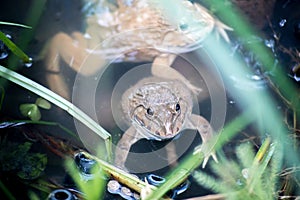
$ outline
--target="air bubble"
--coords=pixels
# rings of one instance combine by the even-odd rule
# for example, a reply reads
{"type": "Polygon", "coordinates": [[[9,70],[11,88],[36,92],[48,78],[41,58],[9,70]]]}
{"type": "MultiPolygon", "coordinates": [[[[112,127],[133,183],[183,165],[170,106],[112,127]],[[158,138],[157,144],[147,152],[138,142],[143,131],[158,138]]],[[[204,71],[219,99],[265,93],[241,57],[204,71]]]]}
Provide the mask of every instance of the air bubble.
{"type": "Polygon", "coordinates": [[[249,77],[251,78],[251,79],[255,81],[259,81],[263,79],[259,76],[257,75],[253,75],[249,77]]]}
{"type": "MultiPolygon", "coordinates": [[[[1,51],[0,49],[0,59],[5,59],[8,55],[8,51],[3,51],[2,47],[0,47],[1,51]]],[[[2,46],[1,42],[2,43],[1,41],[0,46],[2,46]]]]}
{"type": "Polygon", "coordinates": [[[30,68],[32,66],[33,62],[32,63],[33,59],[31,58],[29,58],[29,62],[25,62],[23,63],[25,67],[30,68]]]}
{"type": "Polygon", "coordinates": [[[266,46],[272,49],[274,48],[275,43],[276,42],[272,39],[268,40],[265,40],[264,44],[265,42],[265,46],[266,46]]]}
{"type": "Polygon", "coordinates": [[[236,102],[233,100],[229,100],[229,104],[234,105],[236,102]]]}
{"type": "Polygon", "coordinates": [[[287,21],[286,19],[281,19],[279,23],[280,28],[281,27],[284,27],[287,21]]]}
{"type": "Polygon", "coordinates": [[[298,83],[300,80],[300,63],[299,65],[295,65],[292,69],[294,81],[295,79],[298,83]]]}

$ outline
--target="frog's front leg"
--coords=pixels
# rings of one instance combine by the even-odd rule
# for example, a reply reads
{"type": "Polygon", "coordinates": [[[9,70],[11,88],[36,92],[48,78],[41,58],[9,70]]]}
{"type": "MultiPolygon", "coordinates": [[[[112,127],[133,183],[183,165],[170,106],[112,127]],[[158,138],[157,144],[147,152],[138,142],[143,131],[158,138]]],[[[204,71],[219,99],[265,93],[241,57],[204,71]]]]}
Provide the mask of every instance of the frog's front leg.
{"type": "Polygon", "coordinates": [[[76,72],[79,72],[84,75],[90,75],[94,73],[99,67],[99,62],[103,61],[98,57],[100,56],[92,55],[87,51],[87,41],[85,37],[79,32],[75,32],[70,36],[64,33],[59,33],[54,36],[48,44],[46,54],[45,62],[46,66],[47,73],[47,81],[51,89],[65,98],[69,100],[70,95],[67,83],[65,81],[65,74],[62,74],[60,63],[61,59],[76,72]],[[84,68],[80,69],[83,65],[84,63],[84,68]]]}
{"type": "MultiPolygon", "coordinates": [[[[202,139],[202,143],[205,143],[210,140],[213,136],[213,130],[208,121],[200,115],[192,114],[190,117],[186,128],[196,129],[199,132],[202,139]]],[[[202,166],[204,168],[206,165],[210,156],[212,156],[215,161],[218,162],[218,160],[214,151],[210,151],[210,154],[205,156],[202,166]]]]}
{"type": "Polygon", "coordinates": [[[131,126],[123,135],[121,139],[119,141],[116,147],[115,154],[115,162],[114,162],[116,166],[126,171],[128,171],[125,166],[125,163],[130,150],[131,146],[139,140],[143,138],[138,132],[135,128],[134,126],[131,126]]]}
{"type": "Polygon", "coordinates": [[[85,41],[81,33],[77,32],[73,33],[72,37],[62,32],[55,35],[49,42],[47,48],[46,57],[45,59],[46,69],[48,73],[46,78],[50,88],[55,92],[59,94],[65,98],[69,99],[70,97],[68,86],[65,80],[65,76],[61,70],[60,62],[62,59],[65,63],[77,72],[86,54],[84,50],[85,45],[85,41]]]}
{"type": "Polygon", "coordinates": [[[199,88],[190,83],[182,74],[175,69],[171,67],[171,66],[174,61],[176,57],[176,55],[174,54],[163,54],[161,55],[156,57],[153,62],[152,66],[151,71],[154,76],[170,79],[174,79],[182,81],[194,94],[199,94],[202,90],[199,88]]]}

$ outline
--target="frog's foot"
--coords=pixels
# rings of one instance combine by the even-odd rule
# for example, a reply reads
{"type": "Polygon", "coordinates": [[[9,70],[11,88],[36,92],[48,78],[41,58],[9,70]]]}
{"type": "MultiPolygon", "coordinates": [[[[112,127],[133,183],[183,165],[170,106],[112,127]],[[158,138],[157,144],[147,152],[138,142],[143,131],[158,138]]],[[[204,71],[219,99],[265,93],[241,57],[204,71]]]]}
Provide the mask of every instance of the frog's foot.
{"type": "Polygon", "coordinates": [[[209,155],[205,156],[202,164],[202,168],[206,168],[205,167],[211,155],[212,157],[215,161],[217,164],[218,162],[218,160],[216,156],[215,152],[210,153],[209,155]]]}
{"type": "Polygon", "coordinates": [[[189,125],[187,126],[193,129],[197,129],[202,139],[202,145],[199,146],[195,148],[195,150],[193,154],[196,154],[200,152],[204,153],[204,160],[202,165],[203,169],[206,165],[210,156],[212,156],[215,161],[218,162],[215,152],[212,145],[208,145],[211,144],[211,139],[213,138],[214,134],[213,135],[213,130],[208,121],[200,115],[192,114],[190,117],[190,124],[186,124],[189,125]]]}
{"type": "Polygon", "coordinates": [[[233,31],[233,28],[230,27],[221,22],[222,21],[216,20],[215,23],[215,29],[218,35],[222,35],[221,36],[225,41],[229,43],[230,41],[229,37],[226,31],[233,31]]]}
{"type": "Polygon", "coordinates": [[[203,150],[203,146],[202,145],[200,146],[195,148],[195,152],[194,150],[193,154],[198,154],[196,153],[203,152],[205,154],[204,159],[202,164],[202,168],[206,168],[205,167],[210,157],[211,157],[216,161],[214,162],[218,163],[218,160],[214,151],[207,152],[203,150]]]}

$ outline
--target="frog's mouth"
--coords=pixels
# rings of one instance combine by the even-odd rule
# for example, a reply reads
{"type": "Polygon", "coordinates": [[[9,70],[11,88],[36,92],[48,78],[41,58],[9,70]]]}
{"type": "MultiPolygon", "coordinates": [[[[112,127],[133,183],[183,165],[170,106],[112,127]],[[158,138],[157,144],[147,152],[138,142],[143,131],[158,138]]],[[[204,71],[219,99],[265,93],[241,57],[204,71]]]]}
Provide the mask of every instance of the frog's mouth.
{"type": "MultiPolygon", "coordinates": [[[[178,135],[180,131],[173,133],[172,131],[160,130],[156,131],[156,133],[148,129],[144,126],[142,126],[139,124],[134,123],[134,125],[137,131],[145,138],[149,140],[155,140],[159,141],[166,140],[173,138],[177,135],[178,135]],[[162,131],[165,133],[163,134],[158,131],[162,131]]],[[[163,129],[165,129],[164,127],[163,129]]]]}
{"type": "Polygon", "coordinates": [[[148,139],[149,140],[154,140],[161,141],[165,139],[169,139],[167,138],[163,138],[159,135],[154,134],[149,130],[145,127],[141,127],[140,125],[134,123],[135,128],[143,137],[144,138],[148,139]]]}
{"type": "Polygon", "coordinates": [[[198,49],[202,47],[202,40],[198,40],[200,41],[196,41],[191,44],[186,45],[182,46],[155,46],[154,48],[158,50],[159,52],[166,53],[181,54],[186,53],[197,50],[198,49]]]}
{"type": "Polygon", "coordinates": [[[146,126],[140,126],[142,125],[136,122],[133,124],[138,132],[145,138],[149,140],[155,140],[159,141],[166,140],[173,138],[177,135],[178,135],[180,131],[178,130],[175,132],[171,130],[173,130],[173,126],[172,128],[170,123],[170,125],[163,126],[160,128],[154,131],[153,130],[149,130],[146,126]]]}

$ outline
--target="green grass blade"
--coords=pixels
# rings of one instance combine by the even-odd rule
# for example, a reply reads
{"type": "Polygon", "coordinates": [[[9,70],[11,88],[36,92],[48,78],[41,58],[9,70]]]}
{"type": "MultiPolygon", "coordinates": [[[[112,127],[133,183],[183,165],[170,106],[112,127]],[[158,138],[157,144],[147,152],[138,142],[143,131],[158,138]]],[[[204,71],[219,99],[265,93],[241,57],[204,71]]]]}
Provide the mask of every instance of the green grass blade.
{"type": "Polygon", "coordinates": [[[16,200],[16,199],[12,194],[5,186],[0,179],[0,188],[4,193],[8,199],[9,200],[16,200]]]}
{"type": "Polygon", "coordinates": [[[8,38],[6,36],[3,32],[0,31],[0,40],[3,41],[4,44],[17,56],[25,63],[30,63],[31,61],[31,59],[16,45],[8,38]]]}
{"type": "Polygon", "coordinates": [[[9,22],[0,21],[0,25],[4,25],[15,26],[25,28],[31,29],[32,27],[22,24],[15,23],[9,22]]]}

